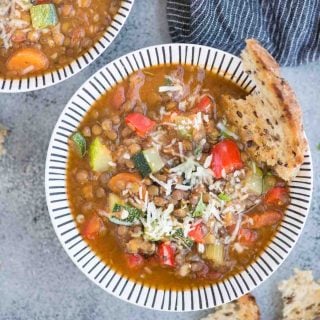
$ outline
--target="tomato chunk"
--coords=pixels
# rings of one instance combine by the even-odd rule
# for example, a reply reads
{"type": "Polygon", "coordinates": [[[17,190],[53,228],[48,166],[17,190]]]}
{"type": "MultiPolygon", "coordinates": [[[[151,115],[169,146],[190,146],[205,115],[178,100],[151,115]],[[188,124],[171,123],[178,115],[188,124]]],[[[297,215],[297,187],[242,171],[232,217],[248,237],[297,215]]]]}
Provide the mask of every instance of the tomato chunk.
{"type": "Polygon", "coordinates": [[[248,246],[253,245],[258,238],[258,235],[256,231],[254,230],[249,229],[245,228],[240,228],[238,235],[238,241],[242,244],[248,246]]]}
{"type": "Polygon", "coordinates": [[[196,105],[194,108],[194,111],[197,112],[209,113],[212,107],[214,108],[215,106],[215,104],[209,96],[205,95],[200,100],[196,105]]]}
{"type": "Polygon", "coordinates": [[[265,211],[260,213],[256,213],[248,216],[252,219],[253,223],[251,226],[254,229],[259,229],[263,227],[270,226],[271,226],[277,223],[282,219],[283,215],[280,211],[274,210],[267,210],[265,211]]]}
{"type": "Polygon", "coordinates": [[[140,267],[144,264],[144,258],[139,254],[127,254],[126,257],[128,266],[132,269],[140,267]]]}
{"type": "Polygon", "coordinates": [[[203,229],[203,224],[202,223],[198,223],[188,232],[188,236],[193,240],[198,243],[202,243],[206,234],[205,233],[203,229]]]}
{"type": "Polygon", "coordinates": [[[226,173],[230,173],[236,170],[243,168],[244,165],[241,159],[241,155],[239,149],[237,145],[233,140],[229,139],[225,139],[213,146],[212,151],[212,161],[211,166],[215,176],[219,180],[222,176],[223,169],[226,173]]]}
{"type": "Polygon", "coordinates": [[[88,220],[84,226],[83,231],[83,236],[88,239],[91,240],[95,239],[95,238],[101,231],[104,225],[102,219],[96,215],[94,215],[88,220]]]}
{"type": "Polygon", "coordinates": [[[143,137],[153,129],[156,124],[156,122],[152,120],[140,113],[131,113],[126,116],[125,120],[127,124],[128,125],[134,129],[139,136],[143,137]]]}
{"type": "Polygon", "coordinates": [[[171,266],[172,268],[175,264],[174,255],[174,250],[171,246],[170,244],[161,243],[158,249],[158,253],[160,258],[160,263],[163,265],[171,266]]]}
{"type": "Polygon", "coordinates": [[[271,205],[280,206],[288,205],[290,203],[290,199],[287,188],[283,187],[274,187],[267,192],[264,198],[264,203],[271,205]]]}

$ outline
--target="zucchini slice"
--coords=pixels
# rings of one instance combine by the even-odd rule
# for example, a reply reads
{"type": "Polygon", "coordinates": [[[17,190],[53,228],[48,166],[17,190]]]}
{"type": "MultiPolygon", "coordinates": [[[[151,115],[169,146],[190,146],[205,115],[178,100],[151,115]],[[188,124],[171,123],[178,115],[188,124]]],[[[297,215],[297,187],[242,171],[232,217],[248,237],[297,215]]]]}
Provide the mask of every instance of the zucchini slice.
{"type": "Polygon", "coordinates": [[[110,163],[111,161],[112,163],[112,156],[110,151],[107,146],[102,143],[100,138],[96,137],[93,141],[90,146],[89,151],[89,155],[90,165],[92,169],[93,170],[97,172],[102,172],[107,171],[111,168],[110,163]]]}
{"type": "Polygon", "coordinates": [[[131,158],[134,162],[136,167],[139,171],[143,177],[147,177],[150,173],[154,173],[160,171],[163,167],[165,165],[159,154],[159,153],[156,148],[150,148],[138,153],[131,158]]]}
{"type": "Polygon", "coordinates": [[[138,223],[139,223],[139,219],[142,215],[143,213],[141,210],[126,204],[122,204],[116,203],[113,208],[112,212],[126,212],[127,216],[126,218],[122,219],[112,215],[108,217],[110,221],[117,224],[121,224],[129,226],[130,225],[134,225],[138,223]]]}
{"type": "Polygon", "coordinates": [[[152,171],[143,153],[144,152],[140,152],[138,153],[132,157],[133,163],[134,161],[135,166],[139,171],[142,176],[143,177],[147,177],[152,171]]]}
{"type": "Polygon", "coordinates": [[[118,207],[116,206],[120,206],[124,204],[123,200],[120,197],[113,193],[110,193],[108,197],[108,202],[109,212],[111,212],[118,211],[114,209],[118,207]]]}
{"type": "Polygon", "coordinates": [[[35,29],[43,29],[57,25],[59,21],[58,18],[56,10],[55,5],[51,3],[47,3],[45,4],[41,4],[33,6],[32,6],[30,10],[32,25],[35,29]]]}
{"type": "Polygon", "coordinates": [[[261,169],[254,163],[252,163],[252,169],[248,172],[248,176],[247,176],[245,181],[245,185],[248,191],[256,194],[259,195],[262,193],[263,189],[263,173],[261,169]]]}
{"type": "Polygon", "coordinates": [[[80,157],[82,157],[85,155],[87,146],[86,145],[86,141],[82,134],[79,132],[75,132],[71,137],[71,142],[72,140],[75,147],[75,148],[80,157]]]}
{"type": "Polygon", "coordinates": [[[164,166],[165,165],[159,154],[158,150],[155,148],[151,148],[143,151],[143,153],[148,164],[151,169],[152,173],[154,173],[160,171],[164,166]]]}
{"type": "Polygon", "coordinates": [[[265,193],[276,185],[277,180],[276,177],[271,174],[266,174],[263,178],[263,193],[265,193]]]}

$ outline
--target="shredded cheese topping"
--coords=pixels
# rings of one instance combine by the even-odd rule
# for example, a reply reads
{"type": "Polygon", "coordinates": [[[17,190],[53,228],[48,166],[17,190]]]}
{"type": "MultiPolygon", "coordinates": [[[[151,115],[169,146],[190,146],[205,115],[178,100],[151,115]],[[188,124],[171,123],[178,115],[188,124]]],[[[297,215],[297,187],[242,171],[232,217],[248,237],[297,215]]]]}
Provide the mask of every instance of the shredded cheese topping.
{"type": "Polygon", "coordinates": [[[28,0],[1,0],[0,3],[0,48],[2,45],[5,49],[9,49],[12,45],[12,41],[11,39],[14,33],[18,29],[23,29],[28,27],[29,23],[26,21],[21,19],[21,12],[29,10],[32,5],[28,0]]]}

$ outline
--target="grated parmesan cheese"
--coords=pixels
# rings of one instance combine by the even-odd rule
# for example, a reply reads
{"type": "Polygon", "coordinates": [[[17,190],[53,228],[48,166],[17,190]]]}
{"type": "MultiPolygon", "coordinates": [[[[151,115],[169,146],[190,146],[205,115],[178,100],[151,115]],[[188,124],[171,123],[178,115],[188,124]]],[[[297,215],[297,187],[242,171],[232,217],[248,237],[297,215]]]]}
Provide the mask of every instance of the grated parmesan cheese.
{"type": "Polygon", "coordinates": [[[154,202],[149,202],[147,208],[146,217],[141,219],[141,223],[143,224],[144,228],[144,237],[148,240],[157,241],[162,239],[166,237],[170,237],[174,231],[173,226],[174,228],[173,219],[171,218],[171,214],[174,209],[174,204],[169,204],[168,208],[164,210],[160,208],[156,208],[154,202]]]}
{"type": "Polygon", "coordinates": [[[3,46],[7,51],[12,45],[11,39],[14,33],[18,29],[22,29],[27,27],[30,25],[27,21],[20,19],[21,15],[20,11],[26,11],[30,9],[31,5],[30,1],[24,0],[1,0],[0,3],[0,47],[3,46]]]}
{"type": "Polygon", "coordinates": [[[152,174],[149,175],[149,176],[151,180],[152,180],[162,187],[163,188],[164,188],[166,192],[166,196],[168,196],[170,195],[172,190],[172,186],[173,180],[171,179],[168,180],[167,183],[164,182],[158,179],[152,174]]]}
{"type": "Polygon", "coordinates": [[[160,86],[158,90],[160,92],[158,93],[170,92],[174,92],[178,91],[178,92],[183,90],[183,87],[180,85],[175,85],[171,86],[160,86]]]}

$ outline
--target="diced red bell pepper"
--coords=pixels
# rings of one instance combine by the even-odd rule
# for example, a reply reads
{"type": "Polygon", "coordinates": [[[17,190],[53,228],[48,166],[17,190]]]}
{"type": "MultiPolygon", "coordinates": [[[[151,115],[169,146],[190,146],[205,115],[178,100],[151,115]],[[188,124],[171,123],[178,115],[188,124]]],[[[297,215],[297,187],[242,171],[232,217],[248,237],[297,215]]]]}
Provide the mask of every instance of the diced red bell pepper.
{"type": "Polygon", "coordinates": [[[174,255],[174,250],[170,244],[161,243],[159,246],[158,250],[158,254],[160,259],[160,263],[163,265],[171,266],[172,268],[175,264],[174,255]]]}
{"type": "Polygon", "coordinates": [[[287,188],[283,187],[274,187],[267,192],[264,198],[264,203],[268,204],[269,205],[282,206],[287,205],[290,203],[290,199],[287,188]]]}
{"type": "Polygon", "coordinates": [[[245,228],[240,228],[238,234],[238,241],[242,244],[248,246],[249,246],[255,243],[255,242],[258,238],[258,235],[256,231],[254,230],[249,229],[245,228]]]}
{"type": "Polygon", "coordinates": [[[205,236],[205,233],[203,229],[203,225],[202,223],[198,223],[188,232],[188,236],[193,240],[198,243],[202,243],[205,236]]]}
{"type": "Polygon", "coordinates": [[[139,136],[143,137],[153,129],[156,124],[156,122],[152,120],[140,113],[130,113],[125,117],[126,124],[133,128],[139,136]]]}
{"type": "Polygon", "coordinates": [[[229,139],[224,139],[212,147],[212,161],[211,166],[215,176],[219,180],[222,176],[223,169],[226,174],[230,173],[236,170],[243,168],[244,165],[241,159],[241,155],[239,149],[237,145],[233,140],[229,139]]]}
{"type": "Polygon", "coordinates": [[[140,267],[144,264],[144,258],[139,254],[128,254],[126,255],[127,261],[128,267],[132,269],[140,267]]]}
{"type": "Polygon", "coordinates": [[[209,96],[206,95],[201,98],[201,99],[196,105],[193,110],[196,112],[198,112],[209,113],[212,107],[214,108],[215,106],[215,104],[209,96]]]}
{"type": "Polygon", "coordinates": [[[267,210],[265,211],[260,213],[250,214],[249,216],[252,220],[253,224],[249,226],[254,229],[259,229],[265,227],[274,225],[281,221],[281,220],[283,216],[282,212],[275,210],[267,210]]]}
{"type": "Polygon", "coordinates": [[[94,214],[85,224],[82,233],[84,237],[90,240],[93,240],[101,231],[104,225],[102,220],[99,216],[95,215],[94,214]]]}
{"type": "Polygon", "coordinates": [[[125,101],[126,100],[125,95],[125,90],[123,86],[118,86],[120,87],[116,87],[116,88],[113,95],[112,99],[112,103],[115,108],[120,108],[125,101]]]}

